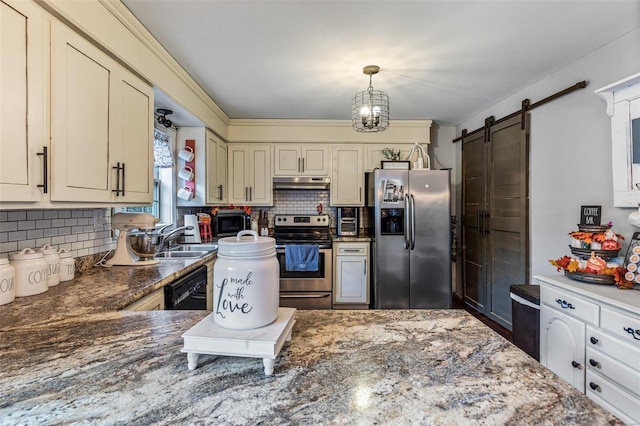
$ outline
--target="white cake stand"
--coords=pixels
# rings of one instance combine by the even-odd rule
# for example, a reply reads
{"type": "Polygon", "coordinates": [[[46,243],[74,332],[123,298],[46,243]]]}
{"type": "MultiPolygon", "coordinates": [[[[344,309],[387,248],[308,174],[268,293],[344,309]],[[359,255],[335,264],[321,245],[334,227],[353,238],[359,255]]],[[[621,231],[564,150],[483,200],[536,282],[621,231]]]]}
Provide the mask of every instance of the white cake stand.
{"type": "Polygon", "coordinates": [[[200,354],[257,358],[262,358],[264,367],[265,375],[273,375],[275,360],[285,342],[291,340],[291,332],[295,321],[294,316],[296,308],[282,308],[278,308],[278,316],[274,322],[261,328],[246,330],[238,330],[223,328],[214,321],[214,313],[210,314],[182,335],[184,342],[184,347],[181,351],[187,353],[189,371],[197,368],[198,358],[200,354]]]}

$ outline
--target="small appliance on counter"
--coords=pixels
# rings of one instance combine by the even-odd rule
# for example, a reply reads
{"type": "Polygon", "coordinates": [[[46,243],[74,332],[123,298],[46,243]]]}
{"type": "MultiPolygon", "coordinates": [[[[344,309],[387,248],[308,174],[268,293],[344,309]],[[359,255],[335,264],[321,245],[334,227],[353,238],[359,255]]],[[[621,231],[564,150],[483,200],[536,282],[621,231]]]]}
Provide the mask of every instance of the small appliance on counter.
{"type": "Polygon", "coordinates": [[[357,236],[359,229],[359,219],[358,208],[354,207],[337,207],[337,232],[338,236],[357,236]]]}
{"type": "Polygon", "coordinates": [[[236,236],[238,232],[250,229],[250,218],[243,209],[220,209],[216,214],[214,221],[214,233],[216,237],[221,237],[236,236]]]}
{"type": "Polygon", "coordinates": [[[201,244],[201,236],[199,228],[199,223],[198,216],[194,214],[188,214],[184,216],[184,225],[193,227],[193,229],[187,230],[184,231],[184,242],[188,243],[197,244],[201,244]]]}
{"type": "Polygon", "coordinates": [[[149,257],[144,253],[138,252],[134,252],[129,240],[129,236],[132,231],[137,230],[144,232],[154,232],[159,219],[148,213],[117,213],[113,215],[111,223],[113,229],[117,229],[119,232],[114,256],[105,262],[106,265],[137,266],[153,265],[159,263],[159,260],[152,258],[155,252],[151,253],[149,257]]]}

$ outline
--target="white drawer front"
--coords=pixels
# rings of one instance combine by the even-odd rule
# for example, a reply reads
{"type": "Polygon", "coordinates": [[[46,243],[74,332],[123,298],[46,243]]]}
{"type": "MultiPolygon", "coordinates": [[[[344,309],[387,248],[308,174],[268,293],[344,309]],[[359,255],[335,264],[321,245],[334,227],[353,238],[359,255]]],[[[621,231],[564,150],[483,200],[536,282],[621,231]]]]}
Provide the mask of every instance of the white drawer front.
{"type": "Polygon", "coordinates": [[[591,326],[587,326],[586,343],[587,348],[593,348],[625,364],[633,369],[640,371],[640,349],[613,336],[591,326]]]}
{"type": "MultiPolygon", "coordinates": [[[[619,387],[591,371],[587,369],[586,376],[586,395],[598,402],[603,399],[606,403],[604,406],[610,405],[625,415],[625,417],[629,418],[633,421],[630,422],[623,418],[628,423],[634,424],[640,422],[640,410],[637,409],[640,407],[640,399],[625,391],[619,387]]],[[[612,410],[613,414],[618,414],[617,412],[612,410]]]]}
{"type": "Polygon", "coordinates": [[[601,314],[601,321],[600,328],[608,331],[611,333],[616,335],[626,342],[639,348],[640,348],[640,317],[633,317],[611,310],[603,306],[601,314]]]}
{"type": "MultiPolygon", "coordinates": [[[[640,397],[640,371],[636,368],[632,368],[588,346],[586,352],[586,363],[587,369],[596,372],[615,383],[620,385],[640,397]]],[[[637,359],[640,363],[640,358],[637,359]]]]}
{"type": "Polygon", "coordinates": [[[338,246],[337,254],[342,255],[365,255],[367,251],[367,245],[360,243],[339,243],[338,246]]]}
{"type": "Polygon", "coordinates": [[[541,302],[563,313],[592,324],[598,326],[599,324],[599,305],[593,303],[579,298],[572,294],[542,285],[541,288],[541,302]]]}

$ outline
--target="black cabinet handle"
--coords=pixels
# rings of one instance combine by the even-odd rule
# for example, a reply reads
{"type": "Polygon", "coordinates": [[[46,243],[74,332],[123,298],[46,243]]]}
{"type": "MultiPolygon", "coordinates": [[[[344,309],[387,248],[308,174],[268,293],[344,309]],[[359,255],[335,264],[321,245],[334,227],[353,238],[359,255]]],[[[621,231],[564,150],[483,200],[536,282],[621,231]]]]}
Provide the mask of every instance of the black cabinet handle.
{"type": "Polygon", "coordinates": [[[593,359],[590,359],[589,361],[590,365],[594,367],[598,367],[599,365],[599,363],[593,359]]]}
{"type": "Polygon", "coordinates": [[[628,333],[636,340],[640,340],[640,330],[636,329],[635,330],[630,327],[623,327],[623,330],[628,333]]]}
{"type": "Polygon", "coordinates": [[[597,344],[599,340],[597,338],[593,337],[591,337],[590,340],[591,343],[595,345],[596,344],[597,344]]]}
{"type": "Polygon", "coordinates": [[[38,152],[37,155],[39,156],[43,156],[43,184],[38,184],[37,187],[39,188],[43,188],[43,193],[48,193],[48,148],[47,146],[43,146],[43,152],[38,152]]]}
{"type": "MultiPolygon", "coordinates": [[[[121,167],[120,162],[117,162],[117,165],[111,168],[116,170],[116,189],[115,189],[111,191],[116,193],[116,196],[120,196],[121,189],[120,188],[120,170],[124,170],[124,163],[121,167]]],[[[122,195],[124,195],[124,190],[122,190],[122,195]]]]}
{"type": "Polygon", "coordinates": [[[122,191],[122,196],[125,196],[125,163],[122,163],[122,169],[121,167],[122,175],[122,188],[121,193],[122,191]]]}
{"type": "Polygon", "coordinates": [[[575,361],[571,361],[573,362],[571,363],[574,368],[579,368],[580,366],[581,365],[577,362],[575,361]]]}
{"type": "Polygon", "coordinates": [[[221,200],[223,199],[223,185],[218,185],[219,192],[219,196],[218,199],[221,200]]]}
{"type": "Polygon", "coordinates": [[[600,387],[596,384],[594,382],[590,382],[589,385],[592,390],[595,390],[600,391],[600,387]]]}
{"type": "Polygon", "coordinates": [[[554,300],[564,309],[575,309],[575,307],[570,303],[564,300],[558,299],[554,300]]]}

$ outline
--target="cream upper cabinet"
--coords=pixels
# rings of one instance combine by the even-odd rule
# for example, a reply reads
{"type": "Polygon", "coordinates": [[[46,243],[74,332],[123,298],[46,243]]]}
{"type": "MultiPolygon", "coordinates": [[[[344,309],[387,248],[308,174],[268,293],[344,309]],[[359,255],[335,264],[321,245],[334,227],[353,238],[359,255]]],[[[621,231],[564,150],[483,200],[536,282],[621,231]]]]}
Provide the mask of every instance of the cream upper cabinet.
{"type": "Polygon", "coordinates": [[[33,2],[2,0],[0,4],[0,49],[2,53],[0,77],[0,202],[36,202],[48,199],[47,175],[45,176],[48,146],[46,94],[48,89],[47,61],[48,47],[48,21],[43,15],[42,9],[33,2]]]}
{"type": "Polygon", "coordinates": [[[228,194],[229,189],[227,182],[227,163],[228,159],[227,152],[227,144],[211,131],[207,130],[206,135],[207,144],[206,148],[207,158],[206,174],[207,184],[206,191],[208,204],[227,204],[228,194]]]}
{"type": "Polygon", "coordinates": [[[228,174],[229,196],[228,200],[229,204],[248,205],[272,205],[273,199],[271,153],[271,144],[255,143],[257,144],[228,144],[228,174]]]}
{"type": "Polygon", "coordinates": [[[153,164],[152,149],[153,115],[153,93],[151,87],[136,77],[87,40],[59,22],[52,22],[52,94],[52,186],[51,201],[62,201],[151,203],[153,195],[153,164]]]}
{"type": "Polygon", "coordinates": [[[332,146],[332,174],[331,179],[330,202],[331,206],[364,206],[364,181],[363,158],[363,149],[362,145],[356,144],[337,144],[332,146]]]}
{"type": "Polygon", "coordinates": [[[385,148],[390,148],[396,150],[400,149],[400,160],[405,160],[409,154],[413,144],[364,144],[365,156],[365,172],[373,171],[376,168],[381,168],[381,161],[385,160],[381,150],[385,148]]]}
{"type": "Polygon", "coordinates": [[[329,146],[324,144],[276,144],[274,147],[274,176],[330,176],[330,159],[329,146]]]}

